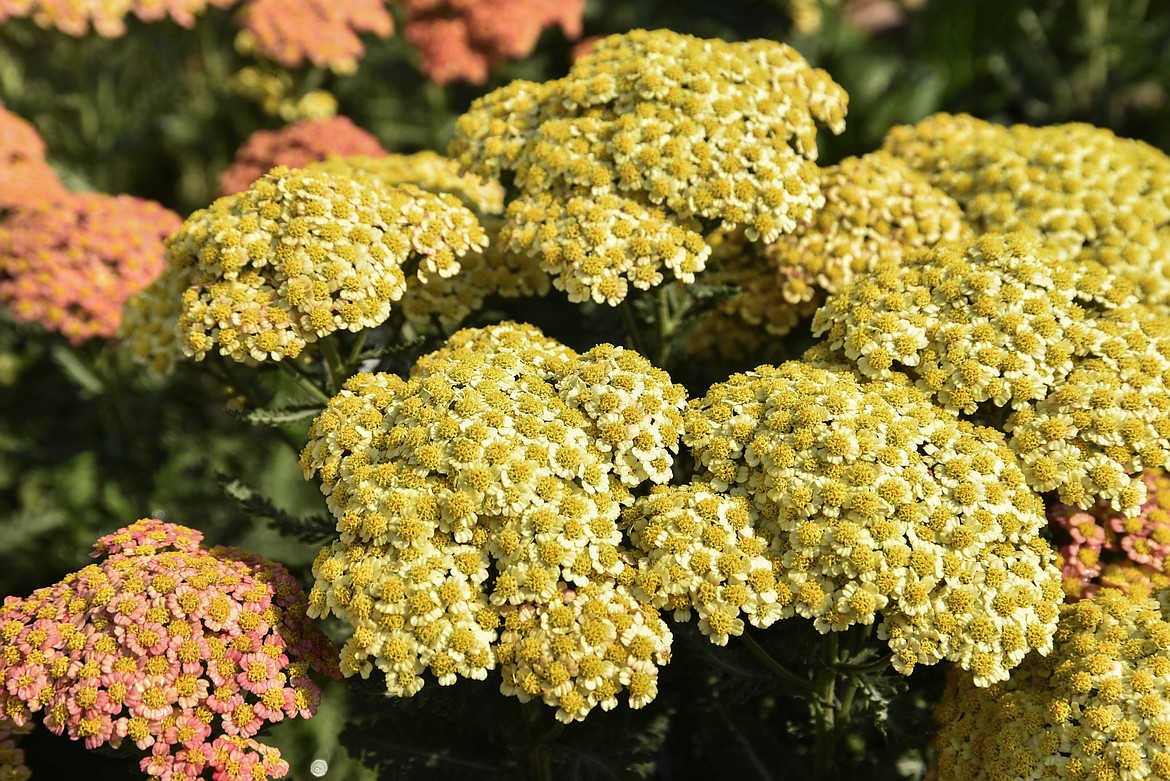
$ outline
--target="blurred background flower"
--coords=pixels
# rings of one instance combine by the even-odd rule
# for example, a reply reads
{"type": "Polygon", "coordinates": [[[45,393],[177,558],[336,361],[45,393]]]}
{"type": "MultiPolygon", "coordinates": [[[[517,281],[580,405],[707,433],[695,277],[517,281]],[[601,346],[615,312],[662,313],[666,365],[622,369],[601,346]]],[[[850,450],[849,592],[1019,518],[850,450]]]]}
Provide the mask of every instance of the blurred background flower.
{"type": "Polygon", "coordinates": [[[14,210],[44,201],[51,201],[63,195],[65,190],[56,173],[47,163],[45,157],[46,151],[44,143],[35,129],[24,119],[10,112],[0,102],[0,211],[14,210]]]}
{"type": "Polygon", "coordinates": [[[326,119],[297,121],[275,131],[260,130],[248,137],[236,152],[232,165],[221,174],[219,194],[226,195],[243,191],[253,182],[278,165],[290,168],[300,168],[310,163],[322,161],[331,155],[353,155],[376,156],[384,154],[385,150],[374,136],[355,125],[353,121],[342,115],[326,119]]]}
{"type": "Polygon", "coordinates": [[[0,223],[0,301],[18,321],[37,323],[47,330],[62,334],[74,345],[95,337],[112,337],[119,327],[125,301],[154,281],[163,269],[163,240],[182,224],[178,215],[153,202],[133,197],[87,193],[63,195],[31,207],[25,206],[0,223]]]}

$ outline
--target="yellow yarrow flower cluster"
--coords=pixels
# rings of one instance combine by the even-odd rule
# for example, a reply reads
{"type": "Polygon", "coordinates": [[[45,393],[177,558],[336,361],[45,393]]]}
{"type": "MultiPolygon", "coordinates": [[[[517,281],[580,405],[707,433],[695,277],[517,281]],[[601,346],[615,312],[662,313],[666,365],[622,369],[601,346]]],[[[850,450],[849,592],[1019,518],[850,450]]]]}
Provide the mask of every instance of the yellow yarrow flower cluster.
{"type": "Polygon", "coordinates": [[[688,284],[702,270],[711,251],[703,236],[712,220],[728,228],[743,226],[752,238],[770,242],[821,206],[815,167],[817,121],[840,133],[848,99],[842,88],[786,45],[769,41],[738,43],[699,39],[665,30],[637,30],[603,39],[561,79],[543,83],[517,81],[476,101],[458,121],[449,153],[467,169],[493,179],[510,172],[520,194],[507,208],[506,237],[512,249],[537,255],[569,300],[617,304],[627,296],[629,284],[644,290],[663,282],[666,271],[688,284]]]}
{"type": "Polygon", "coordinates": [[[244,66],[229,77],[227,84],[229,90],[239,96],[256,104],[267,116],[279,118],[287,123],[308,120],[326,120],[338,115],[337,98],[330,92],[323,90],[311,90],[300,95],[295,88],[293,76],[289,71],[274,65],[244,66]]]}
{"type": "Polygon", "coordinates": [[[973,238],[958,203],[896,157],[881,151],[847,159],[819,171],[820,188],[826,203],[807,220],[769,244],[754,247],[739,237],[731,237],[713,247],[712,270],[703,281],[738,287],[741,293],[724,301],[695,327],[692,343],[703,352],[722,351],[726,340],[754,342],[758,346],[790,333],[800,320],[813,314],[828,293],[833,295],[881,262],[897,263],[911,251],[935,246],[941,242],[973,238]]]}
{"type": "Polygon", "coordinates": [[[400,307],[405,317],[416,329],[428,330],[436,320],[440,329],[448,332],[455,329],[472,314],[482,308],[488,297],[514,298],[546,295],[550,287],[549,278],[532,256],[509,250],[499,238],[503,223],[498,217],[504,210],[504,189],[498,182],[486,180],[474,174],[461,172],[456,162],[430,150],[410,154],[392,154],[376,157],[345,157],[324,165],[341,169],[351,167],[377,177],[389,184],[412,184],[430,192],[448,193],[459,198],[477,214],[489,238],[488,248],[480,252],[469,253],[461,259],[461,273],[450,277],[432,276],[425,280],[409,279],[400,307]]]}
{"type": "Polygon", "coordinates": [[[812,215],[808,223],[764,246],[764,254],[778,273],[780,297],[790,304],[819,303],[825,293],[834,294],[881,262],[898,262],[913,250],[971,237],[972,233],[957,202],[892,155],[879,151],[859,157],[851,157],[820,171],[820,186],[826,205],[812,215]]]}
{"type": "Polygon", "coordinates": [[[741,635],[745,618],[754,626],[765,628],[785,615],[785,605],[781,603],[772,561],[766,555],[771,539],[759,526],[759,514],[744,494],[730,495],[714,490],[710,484],[696,482],[683,486],[658,486],[622,513],[632,545],[644,554],[639,558],[635,593],[655,607],[674,610],[674,620],[689,621],[693,610],[697,613],[699,630],[717,645],[725,645],[729,637],[741,635]]]}
{"type": "Polygon", "coordinates": [[[295,358],[305,346],[337,330],[356,331],[380,325],[406,290],[406,273],[412,272],[423,282],[432,277],[448,278],[460,272],[460,257],[485,248],[488,238],[473,213],[452,195],[429,193],[412,185],[389,185],[375,176],[335,161],[294,170],[276,167],[242,193],[225,197],[192,215],[167,243],[167,269],[159,280],[130,303],[123,332],[133,353],[164,371],[179,351],[199,361],[212,350],[238,361],[295,358]]]}
{"type": "Polygon", "coordinates": [[[529,326],[508,324],[457,332],[440,350],[418,360],[408,380],[386,374],[354,376],[313,424],[301,461],[307,477],[318,473],[341,536],[318,556],[310,605],[316,616],[334,613],[355,628],[342,653],[343,672],[367,675],[375,666],[384,672],[389,692],[407,697],[421,688],[426,669],[443,685],[462,677],[481,678],[498,664],[505,692],[527,700],[539,696],[566,722],[583,718],[596,705],[608,710],[624,688],[634,708],[654,697],[658,666],[668,662],[671,634],[654,607],[638,601],[629,588],[635,572],[616,519],[637,484],[668,481],[681,430],[686,391],[634,352],[605,344],[579,355],[529,326]]]}
{"type": "Polygon", "coordinates": [[[375,157],[359,156],[335,157],[322,164],[322,168],[342,174],[355,170],[375,177],[389,185],[411,184],[429,192],[446,193],[457,197],[477,215],[489,239],[488,247],[480,252],[469,252],[460,259],[461,272],[452,276],[428,276],[426,281],[410,276],[399,307],[405,317],[417,330],[429,330],[436,320],[440,329],[450,332],[481,308],[488,297],[514,298],[546,295],[550,287],[549,279],[532,256],[507,250],[499,239],[502,222],[497,215],[503,212],[504,190],[498,182],[485,180],[474,174],[462,173],[454,161],[430,150],[411,154],[391,154],[375,157]]]}
{"type": "Polygon", "coordinates": [[[1012,448],[1021,456],[1029,484],[1038,492],[1059,491],[1060,501],[1087,509],[1099,500],[1132,516],[1145,499],[1145,485],[1129,476],[1148,466],[1162,466],[1170,453],[1170,320],[1133,301],[1132,285],[1096,264],[1062,260],[1027,234],[985,234],[972,245],[944,245],[895,266],[886,264],[829,300],[813,319],[814,334],[826,333],[829,348],[842,351],[864,376],[884,378],[902,372],[916,378],[917,385],[947,409],[964,414],[1009,405],[1014,411],[1004,423],[1012,448]]]}
{"type": "Polygon", "coordinates": [[[1138,283],[1141,301],[1164,306],[1170,302],[1170,156],[1141,141],[1119,138],[1109,130],[1079,123],[1034,127],[1024,125],[1000,126],[966,115],[936,114],[913,126],[895,127],[887,136],[883,147],[928,177],[933,184],[957,199],[978,232],[999,232],[1028,229],[1037,231],[1065,257],[1081,261],[1094,260],[1138,283]]]}
{"type": "Polygon", "coordinates": [[[987,688],[972,687],[970,677],[954,671],[935,716],[940,728],[934,744],[939,756],[933,774],[940,781],[975,779],[1117,779],[1170,778],[1170,629],[1164,592],[1161,601],[1104,588],[1096,598],[1063,605],[1053,650],[1046,658],[1031,656],[1006,682],[987,688]]]}
{"type": "Polygon", "coordinates": [[[482,310],[489,297],[494,296],[504,299],[546,296],[551,288],[549,277],[532,256],[509,250],[499,238],[502,222],[499,218],[485,217],[481,222],[489,238],[489,247],[482,252],[470,253],[461,259],[461,272],[451,278],[431,277],[425,282],[408,278],[407,290],[400,302],[400,308],[407,321],[419,330],[428,330],[435,321],[444,332],[451,332],[473,314],[482,310]]]}
{"type": "Polygon", "coordinates": [[[690,402],[685,416],[685,440],[698,464],[698,477],[709,482],[713,490],[746,497],[759,515],[754,534],[770,543],[762,554],[773,564],[780,615],[811,618],[820,632],[842,631],[853,625],[878,624],[878,636],[889,643],[894,668],[903,673],[947,659],[972,672],[981,687],[1006,678],[1029,650],[1048,651],[1062,592],[1053,552],[1039,533],[1045,522],[1041,499],[1028,489],[1016,459],[997,432],[961,422],[903,381],[861,381],[848,369],[830,370],[790,361],[777,368],[765,365],[712,387],[703,399],[690,402]]]}
{"type": "Polygon", "coordinates": [[[504,207],[504,189],[498,182],[468,173],[463,173],[456,162],[433,151],[425,150],[410,154],[386,154],[375,157],[357,156],[334,157],[322,164],[323,169],[343,174],[356,171],[373,176],[389,185],[412,184],[429,192],[450,194],[459,198],[467,206],[481,216],[502,214],[504,207]]]}
{"type": "Polygon", "coordinates": [[[557,708],[557,718],[565,722],[582,719],[597,705],[608,711],[618,704],[616,695],[624,690],[631,708],[640,708],[656,698],[658,667],[669,661],[672,635],[656,609],[637,599],[621,581],[596,580],[563,590],[546,605],[528,603],[502,608],[503,628],[497,648],[503,672],[502,693],[527,701],[536,695],[557,708]]]}

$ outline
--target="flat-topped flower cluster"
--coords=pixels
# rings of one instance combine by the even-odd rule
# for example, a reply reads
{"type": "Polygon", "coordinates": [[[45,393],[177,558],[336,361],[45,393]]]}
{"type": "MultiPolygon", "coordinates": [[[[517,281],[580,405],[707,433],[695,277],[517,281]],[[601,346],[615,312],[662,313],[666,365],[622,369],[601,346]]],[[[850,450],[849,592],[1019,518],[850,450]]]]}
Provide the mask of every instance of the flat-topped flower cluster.
{"type": "Polygon", "coordinates": [[[411,184],[429,192],[446,193],[458,198],[475,213],[488,238],[488,248],[478,252],[469,252],[460,259],[460,273],[451,276],[431,275],[424,280],[410,277],[399,307],[406,320],[419,331],[433,331],[436,324],[441,332],[450,333],[474,313],[480,311],[489,297],[512,298],[544,296],[550,291],[550,280],[535,258],[509,249],[501,237],[504,188],[498,183],[461,170],[454,160],[429,151],[410,154],[386,154],[375,157],[354,156],[327,162],[324,167],[341,173],[356,168],[392,185],[411,184]]]}
{"type": "Polygon", "coordinates": [[[154,202],[129,196],[111,196],[98,193],[61,194],[52,199],[26,204],[0,222],[0,301],[18,321],[38,324],[47,330],[61,334],[75,346],[98,337],[112,338],[119,329],[126,301],[154,282],[163,269],[164,240],[182,224],[177,214],[154,202]]]}
{"type": "Polygon", "coordinates": [[[278,360],[299,355],[306,345],[338,330],[356,331],[380,325],[406,290],[406,272],[426,281],[430,276],[449,277],[460,271],[460,256],[485,248],[488,239],[474,214],[452,195],[431,193],[409,184],[393,185],[355,165],[318,163],[296,170],[277,167],[240,194],[227,196],[191,216],[167,243],[167,269],[161,278],[129,304],[123,334],[140,361],[166,372],[180,352],[199,360],[212,350],[238,361],[278,360]]]}
{"type": "Polygon", "coordinates": [[[1167,262],[1170,234],[1170,160],[1164,152],[1141,141],[1119,138],[1109,130],[1079,123],[1035,127],[1023,125],[1002,126],[967,115],[939,113],[913,126],[894,127],[888,134],[882,149],[906,162],[961,205],[967,219],[978,232],[1035,231],[1057,254],[1067,259],[1098,262],[1137,284],[1140,301],[1161,306],[1170,303],[1170,267],[1167,262]]]}
{"type": "Polygon", "coordinates": [[[742,227],[752,238],[770,242],[822,206],[815,167],[817,122],[842,130],[847,98],[842,88],[784,44],[760,41],[733,44],[661,31],[640,30],[604,39],[576,63],[566,78],[539,84],[519,80],[476,101],[458,121],[449,153],[467,169],[491,179],[510,174],[520,195],[509,204],[503,237],[511,249],[536,255],[570,300],[616,304],[626,297],[629,285],[645,290],[663,282],[666,272],[689,284],[710,256],[703,220],[729,228],[742,227]]]}
{"type": "Polygon", "coordinates": [[[335,674],[335,649],[307,617],[304,591],[282,566],[234,548],[201,548],[199,531],[148,518],[97,540],[94,554],[101,560],[25,598],[7,597],[0,612],[0,719],[22,726],[39,715],[50,730],[85,742],[86,747],[133,745],[147,755],[140,761],[144,773],[162,779],[196,779],[206,770],[254,779],[283,776],[289,771],[278,750],[254,739],[261,726],[288,718],[313,716],[321,693],[309,673],[335,674]]]}
{"type": "Polygon", "coordinates": [[[933,743],[938,753],[937,778],[959,780],[993,778],[1078,779],[1103,778],[1132,779],[1169,777],[1170,773],[1170,637],[1165,591],[1159,600],[1104,588],[1095,598],[1064,605],[1052,652],[1046,657],[1031,655],[1009,680],[986,689],[976,688],[965,675],[953,674],[935,716],[941,728],[933,743]]]}
{"type": "MultiPolygon", "coordinates": [[[[961,422],[903,381],[861,381],[848,367],[818,368],[800,361],[761,367],[716,385],[687,408],[684,439],[697,460],[697,475],[716,491],[743,498],[726,510],[728,526],[753,527],[746,549],[744,535],[715,530],[712,540],[741,549],[731,562],[739,596],[728,601],[758,627],[795,614],[812,620],[821,633],[877,623],[879,637],[889,642],[894,668],[904,673],[948,658],[973,673],[978,686],[1004,680],[1031,649],[1044,653],[1050,647],[1061,590],[1052,550],[1039,533],[1045,521],[1041,499],[1029,490],[1017,461],[999,433],[961,422]]],[[[679,579],[700,590],[719,583],[707,573],[720,549],[699,558],[691,555],[687,568],[650,567],[669,593],[679,579]]],[[[671,523],[671,513],[656,515],[651,497],[649,524],[671,523]]],[[[718,516],[720,501],[707,500],[703,517],[718,516]]]]}
{"type": "Polygon", "coordinates": [[[72,0],[3,0],[0,4],[0,24],[11,18],[30,18],[42,27],[55,29],[69,35],[81,37],[93,32],[106,37],[118,37],[127,33],[126,17],[132,14],[143,22],[155,22],[166,18],[185,27],[193,26],[196,17],[211,7],[221,8],[233,5],[239,0],[92,0],[88,2],[76,2],[72,0]]]}
{"type": "MultiPolygon", "coordinates": [[[[366,34],[386,39],[394,32],[394,21],[384,0],[348,0],[342,4],[323,0],[247,0],[239,12],[240,32],[236,39],[236,48],[244,52],[259,54],[288,68],[295,68],[309,63],[341,73],[352,73],[366,52],[359,35],[366,34]]],[[[221,0],[227,6],[239,0],[221,0]]]]}
{"type": "Polygon", "coordinates": [[[1087,509],[1100,500],[1131,516],[1145,499],[1145,485],[1130,475],[1165,464],[1170,451],[1170,319],[1135,300],[1133,284],[1096,263],[1065,260],[1026,233],[985,234],[972,244],[943,245],[897,264],[883,264],[830,299],[814,318],[813,329],[867,377],[913,376],[917,386],[950,411],[978,419],[1003,406],[1012,410],[1002,425],[1023,463],[1029,486],[1039,493],[1057,491],[1061,501],[1087,509]]]}
{"type": "Polygon", "coordinates": [[[557,26],[568,40],[579,38],[583,30],[584,0],[406,0],[402,2],[410,15],[402,36],[418,50],[420,71],[439,84],[461,81],[477,84],[486,84],[492,67],[503,61],[523,58],[531,54],[544,30],[557,26]]]}
{"type": "Polygon", "coordinates": [[[365,675],[377,666],[392,693],[409,696],[422,686],[426,669],[445,685],[460,677],[480,678],[499,665],[505,693],[544,699],[565,721],[583,718],[593,707],[613,708],[622,689],[636,708],[654,697],[658,666],[668,661],[671,634],[654,608],[638,601],[629,589],[634,574],[617,520],[636,485],[668,481],[680,433],[685,391],[635,352],[603,344],[579,355],[529,326],[505,324],[455,333],[443,348],[419,360],[407,381],[388,374],[354,376],[313,425],[301,462],[308,476],[318,472],[341,536],[314,562],[316,584],[309,598],[313,615],[338,614],[355,628],[342,653],[342,671],[365,675]]]}

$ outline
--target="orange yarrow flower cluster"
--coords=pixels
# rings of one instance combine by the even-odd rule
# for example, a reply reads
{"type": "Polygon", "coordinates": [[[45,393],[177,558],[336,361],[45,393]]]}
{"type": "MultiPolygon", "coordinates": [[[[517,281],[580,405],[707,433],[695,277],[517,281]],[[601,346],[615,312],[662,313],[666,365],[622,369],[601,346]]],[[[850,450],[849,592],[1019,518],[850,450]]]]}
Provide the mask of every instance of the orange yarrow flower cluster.
{"type": "Polygon", "coordinates": [[[491,67],[505,60],[524,58],[531,54],[542,32],[556,24],[567,39],[574,40],[581,35],[585,0],[403,0],[411,16],[403,32],[405,38],[420,52],[420,71],[439,84],[463,81],[478,84],[486,83],[491,67]]]}
{"type": "Polygon", "coordinates": [[[241,31],[236,41],[237,48],[247,53],[255,52],[288,68],[296,68],[308,63],[343,73],[352,72],[366,52],[358,34],[369,33],[381,38],[388,38],[394,31],[393,19],[382,0],[347,0],[343,2],[330,2],[326,0],[252,0],[240,12],[239,20],[241,31]]]}
{"type": "Polygon", "coordinates": [[[297,121],[277,130],[263,130],[253,133],[237,150],[233,163],[220,177],[220,195],[228,195],[241,192],[275,166],[283,166],[293,169],[324,160],[331,155],[347,155],[382,156],[387,152],[372,134],[359,127],[347,117],[337,116],[326,119],[297,121]]]}
{"type": "Polygon", "coordinates": [[[104,37],[118,37],[126,33],[125,17],[131,12],[143,22],[155,22],[167,18],[184,27],[193,27],[196,17],[210,7],[225,8],[235,4],[239,0],[90,0],[84,3],[73,0],[0,0],[0,24],[9,18],[32,18],[41,28],[54,29],[75,37],[86,36],[91,30],[104,37]]]}
{"type": "Polygon", "coordinates": [[[0,210],[9,210],[19,208],[26,204],[55,199],[65,194],[65,189],[54,171],[45,161],[45,144],[33,126],[17,115],[5,109],[0,101],[0,210]]]}
{"type": "Polygon", "coordinates": [[[36,322],[78,344],[95,337],[112,337],[121,323],[123,304],[149,284],[163,271],[164,239],[182,224],[178,215],[153,202],[128,196],[87,193],[66,195],[16,212],[0,224],[0,301],[20,322],[36,322]]]}
{"type": "Polygon", "coordinates": [[[1134,586],[1151,589],[1157,585],[1170,585],[1166,570],[1167,558],[1170,554],[1170,477],[1162,467],[1143,470],[1140,477],[1146,488],[1146,498],[1132,518],[1101,501],[1087,510],[1060,502],[1050,502],[1046,512],[1060,558],[1066,596],[1070,600],[1093,597],[1103,586],[1126,590],[1134,586]]]}

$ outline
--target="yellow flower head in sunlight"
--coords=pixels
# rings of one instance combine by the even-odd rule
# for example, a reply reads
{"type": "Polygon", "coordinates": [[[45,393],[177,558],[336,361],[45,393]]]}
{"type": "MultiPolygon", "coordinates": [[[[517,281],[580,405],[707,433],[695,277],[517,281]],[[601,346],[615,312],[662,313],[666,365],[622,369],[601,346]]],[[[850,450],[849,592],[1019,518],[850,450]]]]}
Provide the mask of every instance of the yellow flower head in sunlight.
{"type": "Polygon", "coordinates": [[[945,244],[895,264],[884,264],[830,298],[813,319],[814,334],[827,334],[827,344],[869,377],[909,376],[940,405],[958,414],[999,417],[998,407],[1011,407],[1001,428],[1011,434],[1010,446],[1020,455],[1030,487],[1039,492],[1058,491],[1061,501],[1087,509],[1100,500],[1129,515],[1135,514],[1146,496],[1143,483],[1130,477],[1146,467],[1164,465],[1170,452],[1170,319],[1133,299],[1134,284],[1095,263],[1063,259],[1028,233],[985,234],[972,244],[945,244]]]}
{"type": "MultiPolygon", "coordinates": [[[[663,554],[651,568],[651,585],[661,587],[660,598],[682,593],[701,614],[720,608],[724,630],[709,630],[713,638],[741,630],[742,620],[729,610],[736,604],[758,627],[795,614],[811,620],[820,632],[842,631],[851,626],[877,624],[877,636],[889,644],[894,668],[903,673],[947,659],[972,672],[980,687],[1004,680],[1031,649],[1044,653],[1050,647],[1062,590],[1054,553],[1039,533],[1045,524],[1042,500],[1028,488],[1017,460],[998,432],[962,422],[902,380],[863,381],[847,367],[823,368],[794,360],[778,367],[764,366],[712,386],[704,398],[690,402],[684,418],[684,443],[690,447],[710,496],[681,497],[682,506],[667,493],[649,498],[637,539],[692,554],[674,562],[663,554]],[[743,587],[730,599],[719,578],[743,587]]],[[[826,364],[824,350],[809,357],[826,364]]],[[[685,601],[673,601],[675,608],[688,611],[685,601]]]]}
{"type": "Polygon", "coordinates": [[[1053,649],[1046,657],[1032,656],[1013,672],[1010,680],[985,689],[973,686],[969,676],[955,669],[934,717],[940,728],[935,740],[938,779],[1015,778],[1057,779],[1116,778],[1164,778],[1170,775],[1170,636],[1165,590],[1155,599],[1105,588],[1093,599],[1062,605],[1053,649]]]}
{"type": "Polygon", "coordinates": [[[310,606],[315,616],[333,613],[354,628],[342,652],[342,672],[365,675],[381,669],[389,692],[406,697],[420,690],[428,670],[442,686],[500,668],[503,691],[525,700],[538,696],[565,721],[581,719],[596,706],[610,709],[623,689],[635,708],[656,694],[657,668],[669,660],[671,635],[656,608],[632,594],[633,556],[617,523],[622,508],[633,502],[632,487],[670,480],[681,429],[685,390],[635,352],[604,344],[579,355],[531,326],[505,324],[455,333],[441,349],[419,359],[407,380],[391,374],[356,374],[314,422],[301,460],[306,476],[319,475],[340,535],[316,560],[310,606]]]}
{"type": "Polygon", "coordinates": [[[644,290],[661,283],[667,274],[690,284],[712,251],[703,236],[713,227],[743,227],[753,240],[768,242],[789,231],[823,204],[815,167],[817,122],[841,132],[848,98],[842,88],[785,44],[761,40],[737,43],[701,39],[664,30],[637,30],[603,39],[561,79],[542,83],[517,81],[476,101],[458,121],[449,153],[466,169],[492,179],[510,175],[520,195],[508,206],[504,234],[510,248],[535,255],[571,300],[616,304],[626,297],[630,285],[644,290]]]}
{"type": "Polygon", "coordinates": [[[139,319],[176,317],[173,328],[181,352],[198,360],[214,350],[237,361],[277,360],[298,355],[306,345],[338,330],[357,331],[382,324],[405,292],[407,273],[424,282],[433,277],[448,278],[460,272],[462,256],[485,249],[488,240],[474,213],[452,195],[431,193],[409,184],[393,185],[359,167],[336,160],[295,170],[277,167],[241,193],[223,198],[191,216],[168,242],[167,271],[130,306],[140,309],[139,319]]]}

